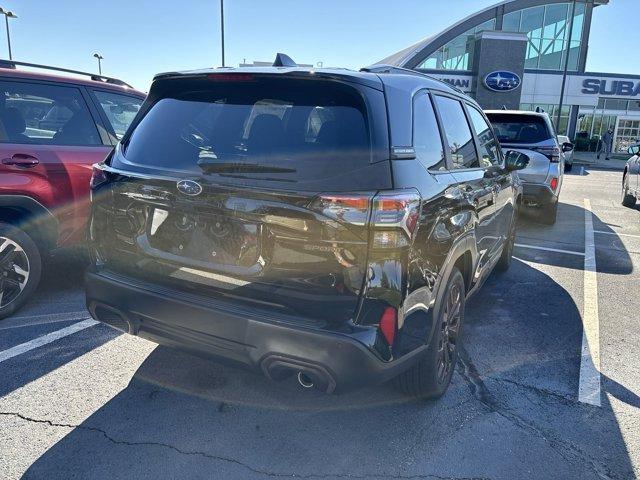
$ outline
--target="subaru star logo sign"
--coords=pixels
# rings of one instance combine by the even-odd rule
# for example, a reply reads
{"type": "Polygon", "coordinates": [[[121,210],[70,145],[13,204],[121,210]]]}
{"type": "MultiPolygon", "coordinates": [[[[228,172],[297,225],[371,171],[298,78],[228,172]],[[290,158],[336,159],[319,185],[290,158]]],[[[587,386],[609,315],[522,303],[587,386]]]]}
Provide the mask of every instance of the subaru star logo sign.
{"type": "Polygon", "coordinates": [[[517,89],[521,83],[521,78],[515,73],[507,71],[496,71],[489,74],[485,77],[485,86],[491,90],[498,92],[508,92],[517,89]]]}
{"type": "Polygon", "coordinates": [[[182,193],[186,195],[193,196],[199,195],[203,191],[202,186],[198,183],[194,181],[190,180],[181,180],[177,182],[177,189],[182,193]]]}

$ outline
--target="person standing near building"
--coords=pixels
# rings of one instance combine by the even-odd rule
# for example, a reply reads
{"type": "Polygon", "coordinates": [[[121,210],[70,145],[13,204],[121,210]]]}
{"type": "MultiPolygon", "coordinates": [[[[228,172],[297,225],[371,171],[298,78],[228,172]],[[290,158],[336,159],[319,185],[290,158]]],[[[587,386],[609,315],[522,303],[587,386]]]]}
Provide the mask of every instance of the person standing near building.
{"type": "Polygon", "coordinates": [[[606,132],[604,133],[602,137],[600,149],[596,158],[600,159],[600,156],[603,152],[605,155],[605,160],[610,160],[610,156],[612,152],[613,142],[613,127],[610,126],[606,132]]]}

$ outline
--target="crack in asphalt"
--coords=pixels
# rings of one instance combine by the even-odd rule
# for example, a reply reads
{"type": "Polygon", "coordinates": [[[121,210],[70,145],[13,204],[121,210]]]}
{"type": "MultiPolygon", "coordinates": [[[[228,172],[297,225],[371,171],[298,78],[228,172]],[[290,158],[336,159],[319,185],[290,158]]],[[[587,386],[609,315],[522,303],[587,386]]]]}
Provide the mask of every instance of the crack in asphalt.
{"type": "MultiPolygon", "coordinates": [[[[571,442],[557,437],[551,432],[546,432],[531,422],[514,412],[508,407],[498,401],[489,391],[464,347],[460,344],[458,359],[458,372],[467,383],[473,396],[491,412],[499,415],[517,427],[537,436],[547,443],[569,463],[578,463],[588,465],[595,474],[606,480],[613,480],[617,478],[606,465],[594,460],[578,446],[571,442]]],[[[551,394],[544,390],[531,387],[539,396],[547,396],[551,394]]],[[[491,380],[504,381],[504,379],[495,379],[491,380]]]]}
{"type": "Polygon", "coordinates": [[[76,429],[98,433],[110,442],[117,445],[136,446],[152,446],[170,449],[182,455],[200,456],[208,459],[222,461],[240,466],[254,473],[269,477],[282,478],[301,478],[305,479],[320,478],[344,478],[363,479],[374,478],[412,480],[410,479],[455,480],[491,480],[487,477],[459,477],[443,476],[432,474],[383,474],[379,473],[367,474],[305,474],[272,472],[256,468],[233,458],[197,451],[183,450],[170,444],[159,442],[133,441],[119,440],[112,437],[105,431],[99,428],[82,425],[77,425],[54,422],[50,420],[31,418],[17,412],[0,412],[0,416],[11,416],[29,422],[47,425],[51,427],[76,429]]]}
{"type": "Polygon", "coordinates": [[[597,411],[600,407],[590,405],[579,402],[574,396],[567,395],[554,391],[519,382],[514,380],[501,377],[496,377],[490,376],[485,378],[487,378],[493,381],[501,383],[507,383],[533,392],[542,397],[547,396],[552,397],[565,405],[578,406],[592,409],[597,411]]]}

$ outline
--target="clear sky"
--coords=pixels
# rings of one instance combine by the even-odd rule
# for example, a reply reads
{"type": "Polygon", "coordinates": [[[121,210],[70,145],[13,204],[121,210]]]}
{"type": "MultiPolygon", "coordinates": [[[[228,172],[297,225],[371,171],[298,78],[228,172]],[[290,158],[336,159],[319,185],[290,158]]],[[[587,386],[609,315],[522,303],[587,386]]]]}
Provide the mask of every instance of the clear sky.
{"type": "MultiPolygon", "coordinates": [[[[103,73],[121,78],[136,87],[146,91],[154,74],[163,71],[220,66],[219,0],[103,0],[0,0],[0,6],[17,14],[19,18],[11,20],[10,27],[14,59],[36,63],[42,63],[89,71],[97,70],[96,61],[91,55],[97,51],[103,55],[103,73]]],[[[279,50],[301,63],[315,63],[321,60],[324,65],[357,68],[373,63],[485,7],[495,4],[499,0],[225,0],[227,65],[236,65],[244,60],[272,60],[279,50]]],[[[591,71],[640,74],[635,50],[638,45],[636,24],[640,16],[640,0],[611,0],[610,5],[596,8],[590,44],[588,67],[591,71]]],[[[8,58],[4,26],[0,23],[0,57],[8,58]]]]}

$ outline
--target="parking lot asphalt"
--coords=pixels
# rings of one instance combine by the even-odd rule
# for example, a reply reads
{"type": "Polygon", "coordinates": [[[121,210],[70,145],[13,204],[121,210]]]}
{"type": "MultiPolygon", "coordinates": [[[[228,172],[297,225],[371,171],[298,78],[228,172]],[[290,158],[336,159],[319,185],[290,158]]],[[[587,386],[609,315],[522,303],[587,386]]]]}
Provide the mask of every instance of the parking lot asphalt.
{"type": "Polygon", "coordinates": [[[0,478],[226,478],[476,478],[503,479],[526,478],[626,479],[640,476],[640,303],[638,296],[640,253],[640,210],[620,206],[620,172],[576,169],[565,177],[557,224],[550,228],[525,217],[520,223],[514,262],[507,274],[493,274],[481,291],[468,304],[463,336],[463,350],[449,391],[438,402],[403,398],[390,384],[335,397],[300,389],[292,380],[273,384],[261,376],[229,368],[125,335],[87,320],[82,289],[83,261],[72,252],[61,252],[48,265],[37,297],[14,317],[0,321],[0,478]]]}

